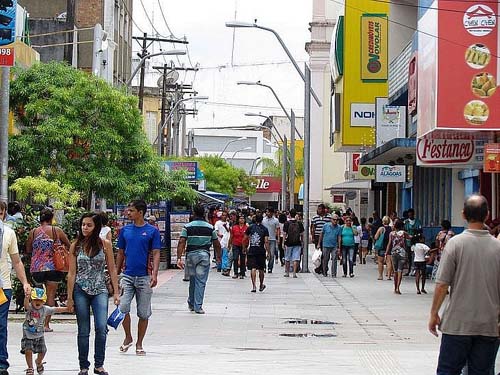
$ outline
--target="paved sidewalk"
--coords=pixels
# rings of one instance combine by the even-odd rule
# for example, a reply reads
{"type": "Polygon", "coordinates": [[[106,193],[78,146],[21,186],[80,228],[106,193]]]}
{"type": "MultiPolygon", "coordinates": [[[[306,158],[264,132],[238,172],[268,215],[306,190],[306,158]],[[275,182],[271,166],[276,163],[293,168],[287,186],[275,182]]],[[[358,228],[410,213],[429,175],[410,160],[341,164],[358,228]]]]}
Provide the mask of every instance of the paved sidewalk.
{"type": "MultiPolygon", "coordinates": [[[[159,286],[155,291],[149,332],[144,344],[147,357],[137,357],[132,349],[126,354],[119,354],[118,348],[123,338],[123,330],[109,332],[106,367],[110,374],[254,374],[262,372],[269,374],[413,374],[435,374],[439,341],[427,332],[426,325],[434,287],[434,283],[428,283],[428,295],[417,295],[412,277],[404,278],[401,295],[392,294],[392,281],[376,281],[376,265],[372,262],[355,267],[355,278],[325,278],[314,273],[302,274],[296,279],[283,277],[282,267],[276,265],[274,274],[266,274],[267,289],[263,292],[251,293],[250,279],[234,280],[212,271],[209,278],[204,307],[207,315],[197,315],[188,311],[186,301],[188,283],[182,281],[183,272],[172,270],[162,272],[159,286]],[[310,324],[312,320],[336,324],[310,324]],[[303,320],[308,324],[290,323],[303,320]]],[[[48,348],[46,374],[76,374],[78,370],[76,339],[76,324],[56,324],[52,325],[55,332],[45,335],[48,348]]],[[[21,323],[11,322],[9,328],[9,350],[11,357],[11,374],[21,374],[25,368],[24,359],[19,353],[21,323]]]]}

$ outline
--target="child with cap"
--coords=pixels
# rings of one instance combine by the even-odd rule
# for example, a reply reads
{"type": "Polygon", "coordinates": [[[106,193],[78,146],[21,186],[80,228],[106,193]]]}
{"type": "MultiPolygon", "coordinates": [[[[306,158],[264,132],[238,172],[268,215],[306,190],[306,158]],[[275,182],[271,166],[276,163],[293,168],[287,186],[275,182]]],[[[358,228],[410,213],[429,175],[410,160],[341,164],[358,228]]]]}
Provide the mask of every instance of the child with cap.
{"type": "Polygon", "coordinates": [[[35,362],[38,375],[44,373],[44,364],[43,360],[47,350],[44,338],[44,323],[46,317],[55,313],[68,312],[68,307],[53,307],[45,306],[47,299],[47,295],[44,288],[34,287],[31,292],[31,295],[26,295],[24,301],[24,305],[26,312],[26,318],[23,324],[23,337],[21,341],[21,353],[25,355],[27,366],[26,375],[34,375],[33,362],[33,353],[37,353],[37,358],[35,362]]]}

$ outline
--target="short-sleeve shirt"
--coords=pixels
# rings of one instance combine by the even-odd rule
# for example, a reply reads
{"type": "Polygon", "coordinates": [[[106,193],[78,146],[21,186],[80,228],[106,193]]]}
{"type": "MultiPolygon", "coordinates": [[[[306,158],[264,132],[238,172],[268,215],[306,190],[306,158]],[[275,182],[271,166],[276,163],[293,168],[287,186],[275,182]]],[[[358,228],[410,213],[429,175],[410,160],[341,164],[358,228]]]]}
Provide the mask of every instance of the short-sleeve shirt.
{"type": "Polygon", "coordinates": [[[273,217],[269,218],[267,216],[263,218],[262,224],[268,229],[269,235],[269,240],[272,241],[276,240],[276,232],[278,227],[279,229],[279,224],[280,224],[277,218],[273,217]]]}
{"type": "Polygon", "coordinates": [[[355,228],[351,226],[351,228],[345,225],[343,226],[342,227],[341,234],[342,242],[342,246],[346,246],[350,247],[355,245],[355,237],[354,232],[355,228]]]}
{"type": "Polygon", "coordinates": [[[413,248],[411,248],[414,253],[414,261],[417,262],[424,262],[425,260],[425,256],[430,249],[426,244],[422,243],[416,243],[416,244],[411,247],[413,248]]]}
{"type": "Polygon", "coordinates": [[[39,309],[35,309],[30,305],[26,312],[25,319],[23,326],[23,337],[30,339],[35,339],[40,338],[44,336],[44,330],[45,318],[55,313],[55,308],[44,305],[39,309]]]}
{"type": "Polygon", "coordinates": [[[436,282],[450,285],[450,293],[448,303],[444,311],[441,321],[440,329],[443,333],[451,335],[476,335],[498,337],[498,319],[500,308],[500,241],[491,236],[487,230],[473,230],[467,229],[462,233],[453,237],[447,243],[441,259],[436,277],[436,282]]]}
{"type": "Polygon", "coordinates": [[[147,223],[142,226],[137,226],[134,224],[127,225],[121,229],[117,243],[117,247],[124,250],[126,262],[124,274],[128,276],[139,277],[148,275],[148,262],[149,252],[153,250],[159,251],[161,248],[161,240],[159,230],[150,224],[147,223]]]}
{"type": "Polygon", "coordinates": [[[318,237],[321,233],[323,227],[326,223],[330,223],[331,221],[331,215],[329,214],[323,215],[325,216],[316,215],[312,218],[311,223],[314,227],[314,235],[318,237]]]}
{"type": "Polygon", "coordinates": [[[218,239],[217,233],[214,228],[211,224],[204,220],[197,219],[185,225],[181,232],[180,238],[186,238],[186,253],[193,251],[199,250],[203,250],[209,252],[212,242],[218,239]]]}
{"type": "Polygon", "coordinates": [[[219,236],[219,240],[222,248],[227,248],[228,246],[230,235],[230,224],[228,221],[224,222],[220,220],[215,223],[214,227],[217,232],[219,236]]]}
{"type": "Polygon", "coordinates": [[[323,227],[322,231],[323,233],[322,243],[323,247],[338,247],[338,236],[341,234],[342,228],[340,225],[334,225],[331,223],[326,223],[323,227]]]}
{"type": "Polygon", "coordinates": [[[244,235],[248,227],[249,226],[245,223],[244,225],[240,227],[239,224],[234,225],[231,229],[232,237],[232,245],[238,246],[242,246],[243,245],[243,241],[244,235]]]}
{"type": "Polygon", "coordinates": [[[11,289],[11,273],[12,265],[10,256],[19,253],[18,249],[17,238],[14,230],[6,225],[3,225],[3,249],[0,260],[0,276],[3,289],[11,289]]]}
{"type": "Polygon", "coordinates": [[[265,254],[266,250],[265,249],[265,238],[269,236],[269,231],[264,225],[260,224],[253,224],[248,227],[245,233],[249,239],[249,243],[248,254],[251,255],[265,254]]]}

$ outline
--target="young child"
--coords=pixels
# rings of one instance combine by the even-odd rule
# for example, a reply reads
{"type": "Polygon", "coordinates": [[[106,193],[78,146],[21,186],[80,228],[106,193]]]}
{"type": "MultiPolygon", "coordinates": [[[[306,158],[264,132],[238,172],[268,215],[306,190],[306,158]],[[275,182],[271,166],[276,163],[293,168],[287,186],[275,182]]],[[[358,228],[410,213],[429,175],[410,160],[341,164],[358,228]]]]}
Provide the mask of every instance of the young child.
{"type": "Polygon", "coordinates": [[[426,255],[430,249],[424,242],[425,240],[422,234],[416,234],[412,239],[412,245],[411,249],[414,254],[415,278],[417,291],[417,295],[422,293],[427,294],[425,289],[426,275],[426,255]],[[422,280],[422,289],[420,289],[420,280],[422,280]]]}
{"type": "Polygon", "coordinates": [[[44,371],[43,360],[47,350],[44,338],[44,323],[46,317],[55,313],[65,312],[69,311],[67,307],[49,307],[44,305],[47,300],[47,297],[45,289],[35,287],[32,289],[31,296],[25,296],[24,305],[26,312],[26,318],[23,324],[23,337],[21,341],[21,353],[25,355],[27,366],[26,375],[34,375],[33,362],[33,353],[37,353],[37,358],[35,362],[37,373],[41,375],[44,371]]]}

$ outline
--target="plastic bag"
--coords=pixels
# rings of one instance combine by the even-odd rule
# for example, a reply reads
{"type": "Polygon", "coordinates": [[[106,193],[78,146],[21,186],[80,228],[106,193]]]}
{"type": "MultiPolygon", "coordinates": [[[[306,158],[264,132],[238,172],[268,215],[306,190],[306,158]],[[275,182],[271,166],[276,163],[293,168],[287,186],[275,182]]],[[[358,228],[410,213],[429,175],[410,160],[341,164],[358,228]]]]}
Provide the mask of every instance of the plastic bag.
{"type": "Polygon", "coordinates": [[[319,267],[321,265],[321,261],[322,253],[321,249],[315,249],[315,250],[312,256],[312,261],[315,267],[319,267]]]}
{"type": "Polygon", "coordinates": [[[107,324],[112,327],[116,330],[120,324],[123,320],[126,314],[121,312],[118,306],[113,312],[112,312],[107,321],[107,324]]]}

